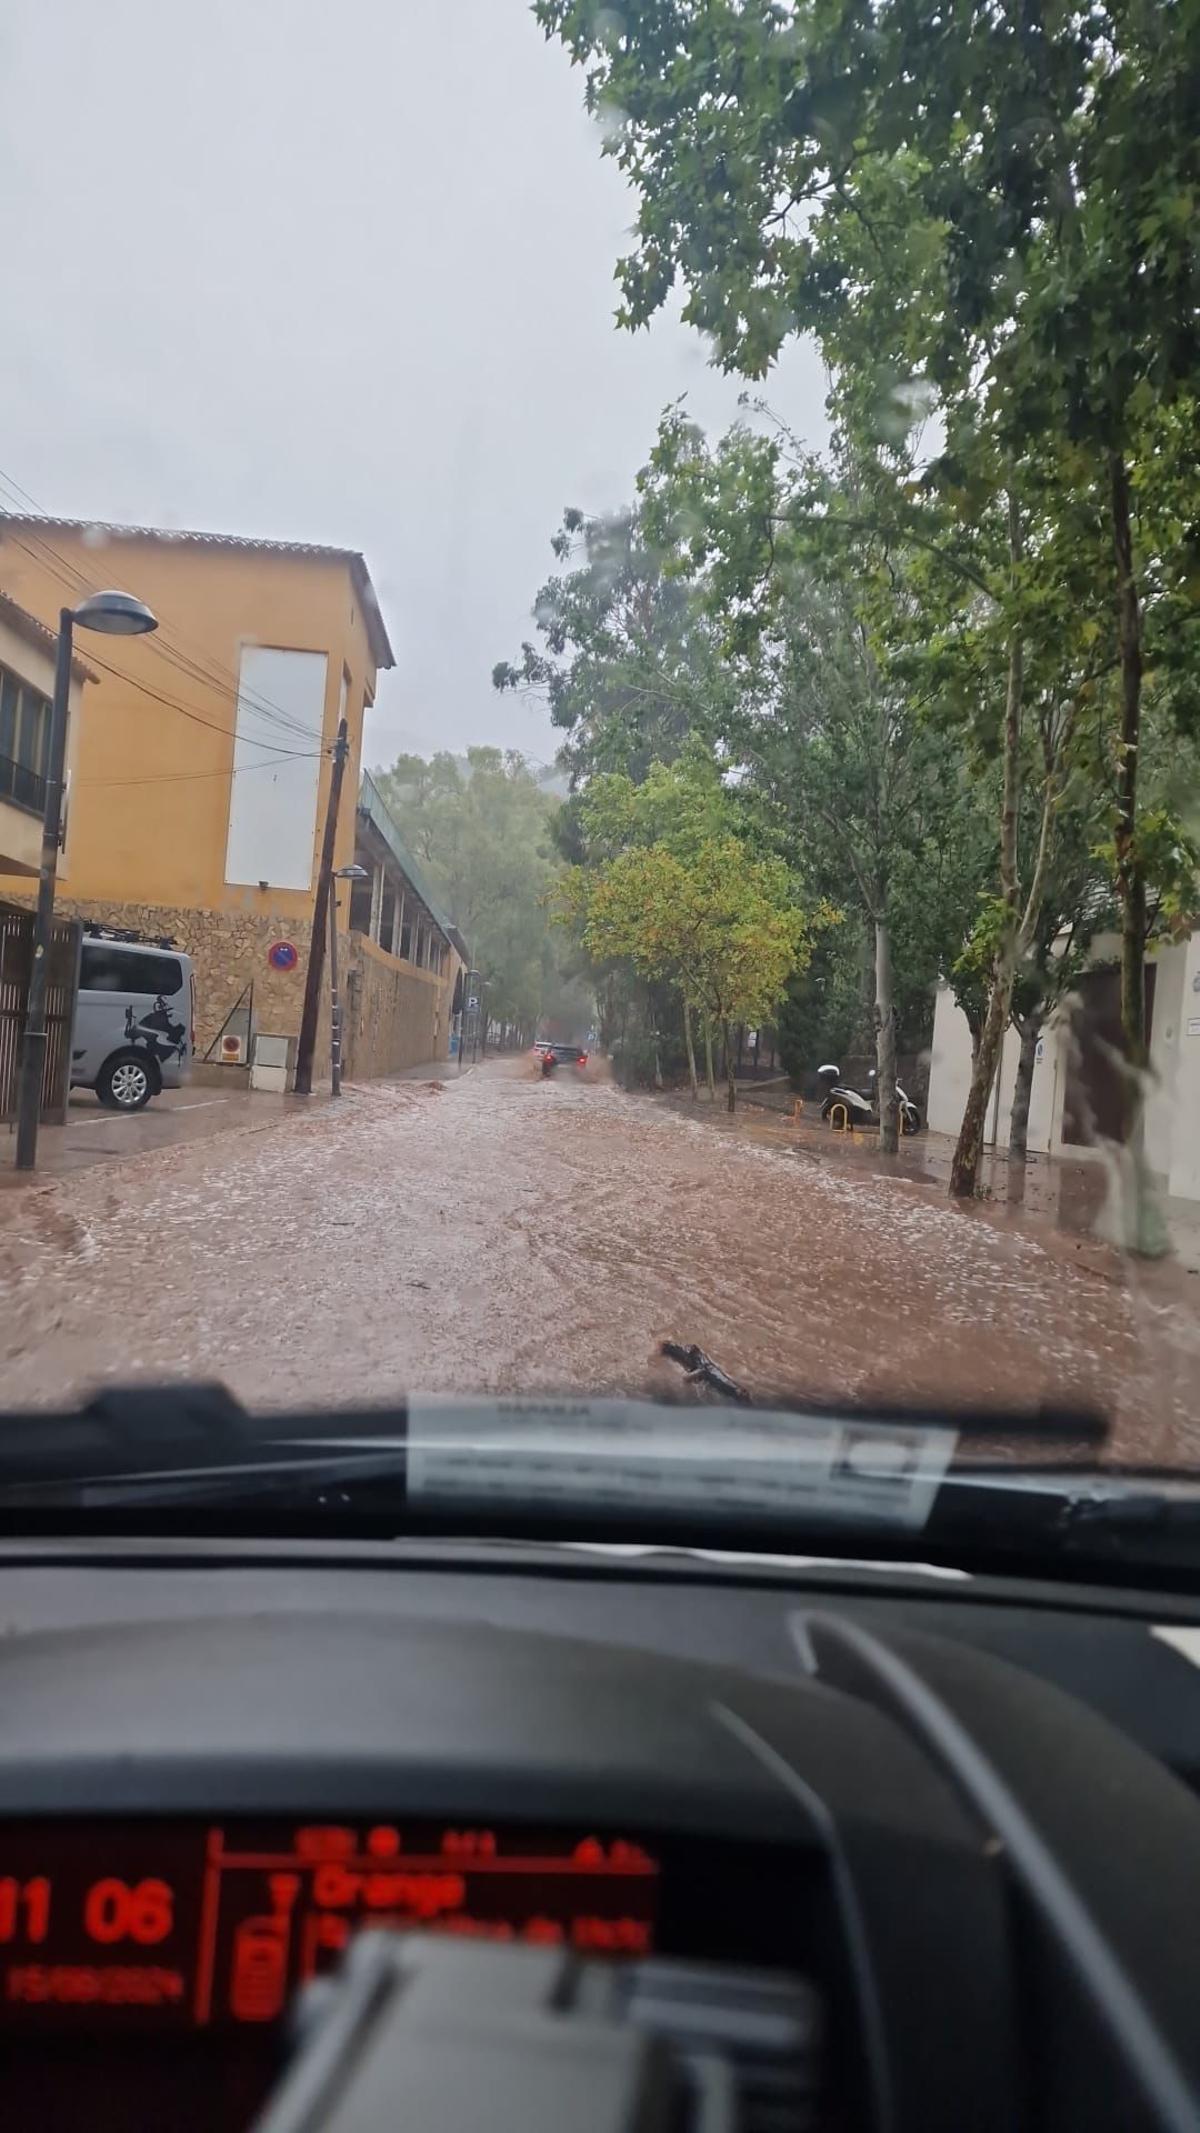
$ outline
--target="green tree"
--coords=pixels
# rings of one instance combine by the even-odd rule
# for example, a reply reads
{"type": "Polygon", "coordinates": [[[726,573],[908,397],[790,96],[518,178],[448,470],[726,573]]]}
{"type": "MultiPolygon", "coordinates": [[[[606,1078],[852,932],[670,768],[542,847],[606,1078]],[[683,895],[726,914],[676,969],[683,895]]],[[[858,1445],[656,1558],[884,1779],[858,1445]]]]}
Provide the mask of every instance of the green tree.
{"type": "Polygon", "coordinates": [[[685,859],[663,844],[630,847],[576,885],[584,942],[598,958],[627,956],[646,977],[666,977],[721,1030],[725,1048],[728,1110],[736,1106],[735,1058],[730,1029],[735,1022],[765,1020],[776,1008],[791,974],[808,956],[808,926],[782,862],[752,858],[736,837],[707,838],[685,859]]]}
{"type": "Polygon", "coordinates": [[[1091,665],[1115,737],[1112,858],[1122,909],[1123,1018],[1134,1079],[1145,1066],[1143,965],[1149,905],[1138,773],[1147,646],[1196,571],[1198,318],[1194,217],[1200,194],[1200,32],[1194,7],[1120,0],[1050,17],[1009,0],[986,10],[966,0],[929,12],[886,0],[866,14],[850,0],[798,11],[767,0],[629,0],[601,9],[588,0],[534,0],[537,17],[585,69],[588,105],[608,113],[607,144],[639,195],[636,246],[619,267],[625,324],[644,324],[682,280],[686,317],[710,335],[718,363],[761,376],[790,333],[815,332],[834,371],[834,396],[847,429],[887,450],[907,429],[915,405],[936,406],[945,431],[944,481],[914,501],[925,524],[905,531],[940,559],[951,544],[1000,624],[1004,678],[1000,893],[1004,911],[953,1186],[973,1190],[986,1101],[1016,972],[1040,920],[1039,861],[1024,885],[1014,864],[1030,625],[1050,576],[1040,550],[1044,537],[1083,555],[1089,514],[1103,525],[1104,553],[1084,607],[1071,613],[1054,700],[1060,720],[1079,713],[1082,630],[1097,626],[1091,665]],[[1006,558],[981,571],[963,554],[1000,519],[1006,558]]]}
{"type": "MultiPolygon", "coordinates": [[[[922,875],[954,841],[965,794],[952,743],[922,711],[919,693],[896,651],[915,615],[910,554],[864,511],[855,458],[843,444],[830,465],[800,450],[786,432],[760,437],[740,427],[714,447],[676,413],[665,418],[643,487],[649,523],[686,528],[689,570],[740,687],[724,726],[724,744],[762,805],[763,823],[815,893],[856,912],[871,938],[881,1149],[895,1154],[897,1144],[895,930],[905,933],[902,955],[910,980],[915,977],[913,947],[932,936],[922,875]]],[[[954,912],[943,894],[937,910],[945,944],[956,955],[970,920],[970,903],[954,912]]],[[[930,1002],[939,962],[934,955],[923,976],[930,1002]]]]}
{"type": "MultiPolygon", "coordinates": [[[[579,801],[578,818],[591,865],[600,865],[633,846],[664,848],[686,863],[695,860],[706,844],[737,833],[739,811],[736,796],[723,781],[719,765],[701,740],[693,738],[685,743],[681,755],[671,763],[653,762],[640,786],[627,772],[604,773],[589,779],[579,801]]],[[[686,986],[681,991],[683,1038],[693,1101],[699,1095],[692,1010],[698,1004],[686,986]]],[[[711,1017],[703,1015],[706,1073],[710,1096],[715,1094],[711,1017]]]]}
{"type": "Polygon", "coordinates": [[[623,771],[639,782],[654,761],[671,761],[691,734],[711,732],[726,688],[715,644],[680,566],[680,556],[649,536],[640,507],[593,519],[568,509],[551,545],[561,569],[540,589],[533,608],[540,644],[527,640],[517,661],[497,663],[492,676],[495,688],[529,693],[544,701],[556,726],[566,735],[560,757],[577,781],[595,772],[623,771]]]}
{"type": "Polygon", "coordinates": [[[461,758],[443,752],[430,760],[404,755],[376,780],[401,832],[470,945],[473,959],[488,981],[488,1015],[531,1037],[541,1017],[562,1010],[590,1020],[586,990],[563,967],[562,941],[551,923],[550,903],[559,866],[551,835],[556,806],[519,753],[473,747],[461,758]]]}

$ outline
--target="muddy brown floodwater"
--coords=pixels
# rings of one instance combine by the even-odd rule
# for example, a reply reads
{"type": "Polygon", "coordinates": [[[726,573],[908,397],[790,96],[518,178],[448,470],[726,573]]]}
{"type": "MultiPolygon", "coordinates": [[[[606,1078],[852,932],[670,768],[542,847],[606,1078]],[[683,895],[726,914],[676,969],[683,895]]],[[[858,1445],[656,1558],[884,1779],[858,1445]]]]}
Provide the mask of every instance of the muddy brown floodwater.
{"type": "Polygon", "coordinates": [[[995,1226],[912,1178],[850,1171],[710,1124],[591,1076],[540,1081],[523,1060],[494,1063],[440,1089],[403,1083],[351,1090],[339,1107],[144,1155],[0,1198],[0,1356],[5,1406],[58,1402],[104,1380],[187,1375],[221,1379],[248,1404],[387,1402],[407,1389],[632,1391],[663,1383],[654,1353],[664,1336],[701,1345],[760,1398],[785,1395],[1087,1400],[1113,1416],[1115,1448],[1127,1456],[1200,1462],[1199,1335],[1192,1290],[1176,1269],[1148,1269],[1136,1279],[1102,1255],[1078,1264],[1033,1228],[995,1226]]]}

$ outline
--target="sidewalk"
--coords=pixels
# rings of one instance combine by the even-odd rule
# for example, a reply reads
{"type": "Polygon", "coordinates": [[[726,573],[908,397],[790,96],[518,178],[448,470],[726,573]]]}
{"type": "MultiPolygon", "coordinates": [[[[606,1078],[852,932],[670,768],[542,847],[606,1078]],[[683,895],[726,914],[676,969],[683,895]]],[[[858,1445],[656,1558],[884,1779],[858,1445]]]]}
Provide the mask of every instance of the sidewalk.
{"type": "Polygon", "coordinates": [[[72,1096],[66,1126],[43,1126],[39,1133],[36,1171],[18,1174],[14,1171],[15,1131],[0,1126],[0,1190],[65,1176],[98,1164],[163,1147],[185,1145],[237,1127],[273,1125],[299,1110],[309,1113],[329,1100],[327,1088],[308,1098],[238,1090],[224,1094],[202,1085],[163,1092],[141,1111],[124,1113],[103,1108],[89,1091],[77,1090],[72,1096]]]}
{"type": "MultiPolygon", "coordinates": [[[[459,1071],[457,1058],[443,1058],[408,1068],[386,1077],[389,1082],[418,1081],[428,1082],[432,1081],[447,1082],[458,1078],[459,1071]]],[[[464,1060],[461,1071],[464,1078],[479,1062],[464,1060]]]]}
{"type": "MultiPolygon", "coordinates": [[[[873,1132],[835,1133],[820,1121],[818,1102],[809,1100],[797,1116],[794,1097],[787,1087],[739,1085],[737,1119],[731,1123],[721,1103],[693,1105],[686,1092],[673,1091],[667,1099],[684,1116],[699,1117],[718,1128],[788,1146],[801,1155],[847,1171],[906,1178],[912,1183],[946,1191],[955,1143],[950,1136],[926,1130],[902,1141],[896,1158],[881,1158],[873,1132]]],[[[1010,1207],[1007,1198],[1007,1155],[986,1147],[980,1166],[978,1212],[1005,1226],[1042,1225],[1101,1252],[1109,1251],[1103,1214],[1112,1188],[1109,1170],[1101,1160],[1031,1154],[1027,1160],[1024,1202],[1010,1207]]],[[[1160,1200],[1178,1269],[1189,1275],[1200,1275],[1200,1202],[1162,1195],[1160,1200]]]]}

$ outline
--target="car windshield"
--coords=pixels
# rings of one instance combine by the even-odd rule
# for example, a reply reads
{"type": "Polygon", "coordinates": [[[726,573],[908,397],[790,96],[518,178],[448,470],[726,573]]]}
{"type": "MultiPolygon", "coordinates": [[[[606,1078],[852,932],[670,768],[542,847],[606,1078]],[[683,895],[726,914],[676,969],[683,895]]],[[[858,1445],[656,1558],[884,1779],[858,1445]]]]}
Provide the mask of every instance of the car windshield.
{"type": "MultiPolygon", "coordinates": [[[[8,309],[0,446],[0,1484],[69,1469],[70,1411],[112,1389],[218,1385],[251,1416],[384,1410],[410,1423],[448,1400],[499,1400],[505,1430],[549,1401],[503,1486],[509,1507],[533,1500],[554,1445],[576,1447],[575,1503],[605,1495],[595,1460],[645,1446],[628,1490],[702,1522],[723,1459],[740,1503],[812,1441],[779,1417],[833,1415],[821,1475],[907,1460],[852,1424],[930,1431],[932,1472],[1108,1465],[1166,1483],[1200,1475],[1200,309],[1195,13],[1114,1],[1032,22],[1012,4],[812,9],[784,0],[354,0],[339,10],[167,11],[125,0],[98,45],[88,13],[11,0],[5,43],[8,309]]],[[[997,1482],[988,1513],[997,1532],[1025,1512],[997,1482]]],[[[785,1493],[799,1546],[808,1484],[785,1493]]]]}

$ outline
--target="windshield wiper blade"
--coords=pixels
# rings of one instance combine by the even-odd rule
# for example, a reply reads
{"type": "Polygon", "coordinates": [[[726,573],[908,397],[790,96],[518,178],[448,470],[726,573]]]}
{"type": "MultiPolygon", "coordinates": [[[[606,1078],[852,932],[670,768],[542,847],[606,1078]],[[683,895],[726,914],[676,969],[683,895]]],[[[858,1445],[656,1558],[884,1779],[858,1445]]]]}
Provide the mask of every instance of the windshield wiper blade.
{"type": "MultiPolygon", "coordinates": [[[[847,1553],[1033,1572],[1086,1559],[1090,1537],[1072,1508],[1103,1470],[1093,1463],[1107,1430],[1095,1415],[1043,1410],[1027,1414],[890,1409],[762,1410],[745,1405],[566,1399],[415,1400],[386,1410],[250,1414],[219,1384],[169,1384],[107,1389],[74,1413],[0,1417],[0,1530],[9,1534],[55,1531],[405,1537],[428,1534],[552,1541],[564,1539],[847,1553]],[[1063,1472],[1013,1466],[1013,1437],[1039,1452],[1088,1461],[1063,1472]],[[959,1446],[970,1449],[971,1465],[950,1467],[959,1446]]],[[[1121,1555],[1111,1533],[1103,1542],[1106,1563],[1121,1555]]]]}

